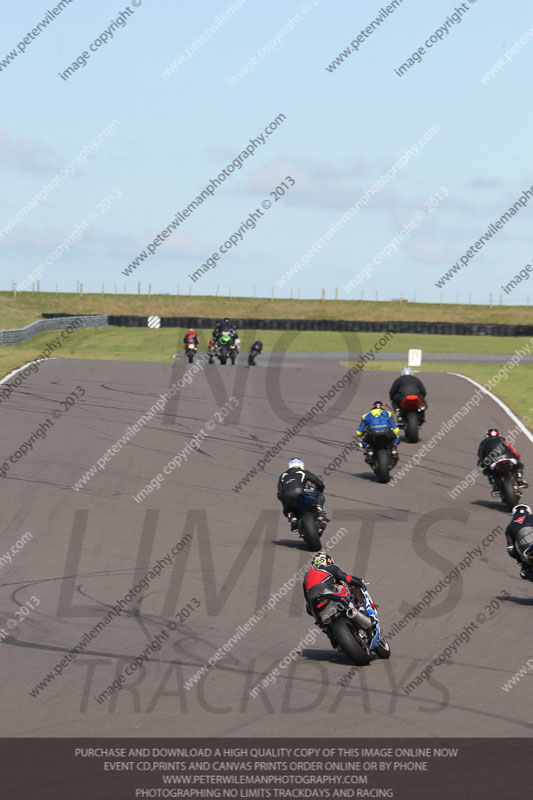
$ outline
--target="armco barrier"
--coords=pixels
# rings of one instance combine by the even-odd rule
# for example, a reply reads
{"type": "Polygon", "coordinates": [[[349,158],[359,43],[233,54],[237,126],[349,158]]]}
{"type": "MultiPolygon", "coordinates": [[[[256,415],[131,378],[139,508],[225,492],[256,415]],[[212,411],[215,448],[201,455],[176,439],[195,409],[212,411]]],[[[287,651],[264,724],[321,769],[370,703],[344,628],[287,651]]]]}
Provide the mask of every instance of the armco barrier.
{"type": "MultiPolygon", "coordinates": [[[[340,320],[268,319],[252,319],[232,318],[232,322],[238,330],[271,330],[357,332],[376,332],[391,331],[395,333],[484,336],[533,336],[533,325],[510,325],[483,323],[430,322],[416,321],[376,321],[340,320]]],[[[161,327],[175,327],[212,328],[221,318],[184,317],[161,317],[161,327]]],[[[148,316],[138,316],[126,315],[120,316],[108,315],[108,325],[132,327],[147,327],[148,316]]]]}
{"type": "Polygon", "coordinates": [[[0,330],[0,346],[8,345],[25,342],[37,334],[42,332],[59,330],[63,330],[72,325],[74,319],[79,320],[81,324],[77,324],[75,329],[102,327],[108,327],[108,315],[63,315],[61,316],[54,316],[34,322],[24,327],[17,329],[0,330]]]}
{"type": "MultiPolygon", "coordinates": [[[[358,332],[381,332],[386,330],[396,333],[483,336],[533,336],[533,325],[509,325],[481,323],[426,322],[418,321],[380,321],[334,320],[270,319],[246,319],[232,318],[232,322],[238,330],[272,330],[358,332]]],[[[175,327],[212,328],[220,318],[205,318],[185,317],[161,317],[161,327],[175,327]]],[[[133,327],[147,327],[147,317],[133,316],[117,316],[109,315],[108,320],[110,325],[133,327]]]]}

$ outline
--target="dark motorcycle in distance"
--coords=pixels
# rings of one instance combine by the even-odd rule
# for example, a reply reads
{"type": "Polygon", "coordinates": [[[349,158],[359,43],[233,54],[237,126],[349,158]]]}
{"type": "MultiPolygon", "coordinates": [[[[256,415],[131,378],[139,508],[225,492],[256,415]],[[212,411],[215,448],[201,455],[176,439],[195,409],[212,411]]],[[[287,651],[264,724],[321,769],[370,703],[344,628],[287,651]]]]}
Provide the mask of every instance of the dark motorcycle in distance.
{"type": "Polygon", "coordinates": [[[490,468],[496,480],[496,486],[499,490],[501,499],[510,512],[517,505],[522,494],[522,490],[518,485],[515,474],[517,462],[515,458],[506,456],[499,458],[491,464],[490,468]]]}
{"type": "Polygon", "coordinates": [[[257,340],[257,341],[253,343],[249,351],[248,360],[248,366],[255,366],[255,358],[261,353],[263,348],[261,340],[257,340]]]}
{"type": "Polygon", "coordinates": [[[391,654],[390,646],[387,640],[382,636],[376,606],[366,588],[362,590],[364,598],[364,613],[358,609],[354,602],[348,584],[341,582],[328,591],[322,592],[312,603],[312,610],[317,622],[327,628],[331,639],[356,666],[365,666],[370,662],[372,651],[381,659],[388,659],[391,654]]]}
{"type": "Polygon", "coordinates": [[[417,443],[419,439],[419,428],[425,421],[425,414],[426,406],[423,400],[417,395],[408,395],[400,402],[400,408],[396,410],[396,419],[399,427],[404,429],[407,443],[417,443]]]}
{"type": "Polygon", "coordinates": [[[317,497],[310,492],[302,492],[296,500],[297,509],[292,512],[298,519],[299,536],[303,538],[310,551],[315,552],[319,551],[322,547],[320,538],[327,524],[324,518],[317,513],[316,509],[317,497]]]}
{"type": "Polygon", "coordinates": [[[396,447],[394,443],[396,436],[389,430],[378,432],[369,431],[365,437],[365,461],[370,465],[377,477],[380,483],[387,483],[390,479],[390,472],[398,462],[398,456],[396,447]]]}
{"type": "Polygon", "coordinates": [[[228,359],[229,357],[233,366],[239,351],[238,344],[238,340],[234,340],[233,334],[222,332],[215,343],[215,354],[221,365],[225,365],[228,359]]]}

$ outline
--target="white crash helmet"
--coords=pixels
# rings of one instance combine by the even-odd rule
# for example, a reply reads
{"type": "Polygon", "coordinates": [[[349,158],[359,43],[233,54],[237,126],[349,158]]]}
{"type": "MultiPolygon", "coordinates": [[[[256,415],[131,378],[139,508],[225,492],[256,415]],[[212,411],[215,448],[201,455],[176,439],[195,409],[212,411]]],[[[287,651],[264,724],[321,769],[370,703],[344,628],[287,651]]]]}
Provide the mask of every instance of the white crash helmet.
{"type": "Polygon", "coordinates": [[[513,517],[516,513],[527,514],[531,514],[532,512],[531,508],[530,506],[526,504],[520,503],[515,506],[512,510],[513,517]]]}
{"type": "Polygon", "coordinates": [[[294,457],[296,458],[291,458],[288,463],[288,468],[290,469],[294,468],[299,469],[304,469],[305,467],[304,463],[300,458],[294,457]]]}
{"type": "Polygon", "coordinates": [[[406,366],[404,367],[403,367],[400,374],[402,375],[400,376],[405,376],[412,375],[413,373],[412,367],[406,366]]]}

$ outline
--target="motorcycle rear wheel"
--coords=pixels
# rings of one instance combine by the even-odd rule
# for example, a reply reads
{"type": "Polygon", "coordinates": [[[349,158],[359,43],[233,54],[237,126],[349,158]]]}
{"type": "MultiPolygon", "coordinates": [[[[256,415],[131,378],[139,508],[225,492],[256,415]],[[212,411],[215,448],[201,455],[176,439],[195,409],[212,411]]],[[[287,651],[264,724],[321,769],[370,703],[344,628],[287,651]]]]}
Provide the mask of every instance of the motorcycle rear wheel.
{"type": "Polygon", "coordinates": [[[376,461],[376,474],[380,483],[387,483],[390,478],[389,469],[390,471],[389,462],[389,453],[384,449],[377,450],[375,455],[376,461]]]}
{"type": "Polygon", "coordinates": [[[406,414],[405,426],[406,432],[406,438],[409,443],[417,443],[419,438],[419,434],[418,419],[416,411],[407,411],[406,414]]]}
{"type": "Polygon", "coordinates": [[[300,527],[304,539],[310,551],[316,552],[321,549],[321,542],[317,527],[316,521],[314,513],[307,511],[302,516],[300,523],[300,527]]]}
{"type": "Polygon", "coordinates": [[[335,639],[347,657],[357,666],[364,666],[370,663],[370,655],[367,649],[357,642],[349,622],[345,617],[339,617],[333,621],[331,626],[335,639]]]}
{"type": "Polygon", "coordinates": [[[502,481],[501,488],[501,496],[504,503],[506,504],[509,511],[512,511],[513,507],[518,503],[518,495],[516,491],[513,479],[511,477],[507,477],[502,481]]]}

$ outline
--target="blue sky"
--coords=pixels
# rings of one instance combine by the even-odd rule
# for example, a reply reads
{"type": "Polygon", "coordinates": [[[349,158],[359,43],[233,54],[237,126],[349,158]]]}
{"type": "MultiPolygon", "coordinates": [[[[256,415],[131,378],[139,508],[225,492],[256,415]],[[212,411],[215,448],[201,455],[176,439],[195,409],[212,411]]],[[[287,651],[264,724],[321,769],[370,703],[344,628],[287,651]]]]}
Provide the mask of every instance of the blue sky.
{"type": "MultiPolygon", "coordinates": [[[[388,299],[400,296],[438,302],[441,290],[434,284],[532,183],[530,83],[533,58],[533,22],[527,2],[465,1],[461,20],[399,78],[395,71],[462,5],[444,0],[405,0],[333,71],[325,69],[388,4],[366,0],[307,1],[211,0],[195,3],[135,0],[123,28],[116,25],[111,38],[92,52],[88,48],[127,7],[117,2],[72,0],[16,58],[4,60],[55,4],[32,1],[10,5],[0,33],[0,84],[3,112],[0,127],[0,163],[4,190],[0,198],[1,289],[20,283],[48,257],[41,274],[41,290],[73,291],[80,280],[88,292],[127,286],[128,293],[152,283],[152,292],[192,291],[197,294],[223,293],[268,296],[277,282],[382,174],[434,124],[440,127],[433,139],[281,288],[276,288],[276,297],[334,295],[365,267],[417,212],[425,213],[417,225],[349,296],[388,299]],[[200,191],[281,113],[286,119],[221,186],[126,278],[122,272],[200,191]],[[13,227],[7,222],[114,119],[119,123],[95,151],[13,227]],[[274,201],[256,225],[194,283],[189,278],[263,202],[274,201]],[[532,35],[485,84],[479,79],[529,30],[532,35]],[[84,234],[53,260],[49,257],[91,213],[92,219],[84,234]],[[84,50],[91,53],[88,62],[64,80],[60,76],[84,50]],[[288,175],[296,182],[277,201],[270,194],[288,175]],[[448,193],[430,213],[424,204],[444,186],[448,193]],[[202,32],[208,32],[191,57],[176,61],[202,32]],[[233,85],[228,80],[255,57],[255,67],[233,85]],[[233,5],[233,12],[209,32],[215,18],[233,5]],[[112,192],[115,199],[107,210],[98,204],[112,192]],[[174,63],[174,72],[161,76],[174,63]]],[[[532,199],[442,289],[444,300],[484,303],[533,259],[532,199]]],[[[525,279],[503,302],[521,304],[533,290],[525,279]]]]}

